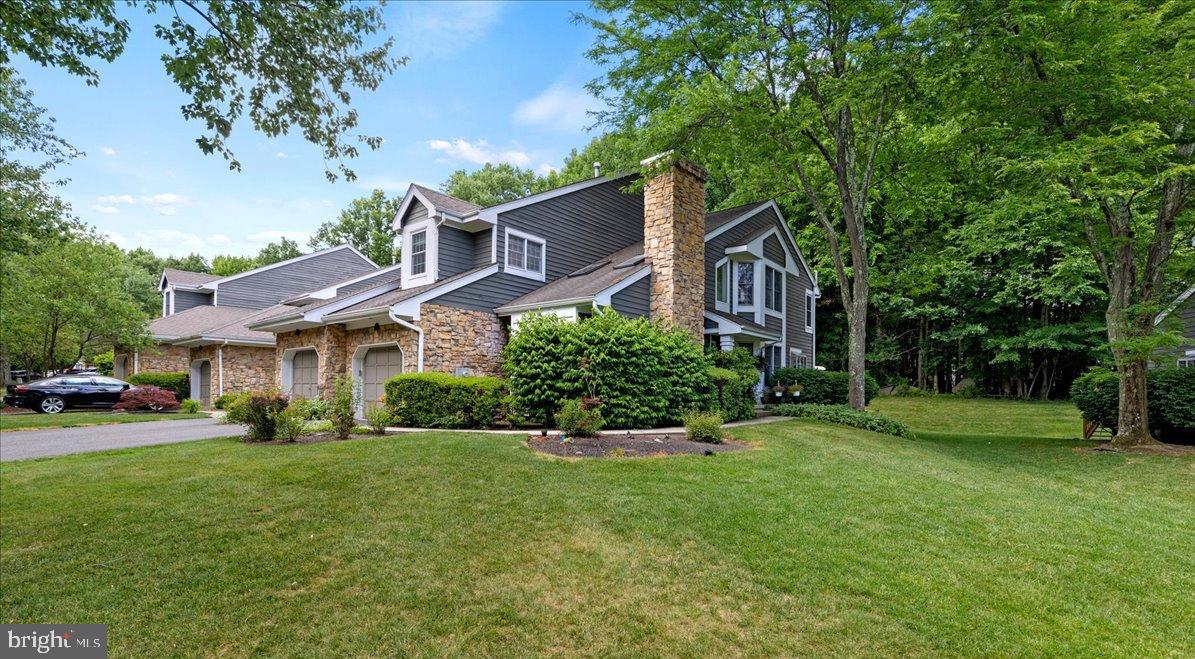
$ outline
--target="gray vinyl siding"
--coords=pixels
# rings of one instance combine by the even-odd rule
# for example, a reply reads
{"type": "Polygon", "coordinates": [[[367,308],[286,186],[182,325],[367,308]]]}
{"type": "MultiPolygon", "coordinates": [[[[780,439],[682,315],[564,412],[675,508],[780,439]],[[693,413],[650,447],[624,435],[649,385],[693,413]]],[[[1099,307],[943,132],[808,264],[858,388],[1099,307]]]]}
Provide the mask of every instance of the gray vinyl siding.
{"type": "Polygon", "coordinates": [[[448,226],[441,226],[438,231],[438,278],[446,278],[474,267],[474,246],[473,235],[468,232],[448,226]]]}
{"type": "Polygon", "coordinates": [[[211,304],[211,294],[198,292],[177,290],[174,291],[174,313],[178,313],[192,308],[211,304]]]}
{"type": "Polygon", "coordinates": [[[430,300],[428,304],[438,304],[478,311],[492,311],[496,308],[541,286],[540,282],[501,272],[495,274],[430,300]]]}
{"type": "MultiPolygon", "coordinates": [[[[805,300],[806,290],[812,290],[813,286],[808,274],[802,270],[801,276],[797,277],[790,274],[786,274],[785,311],[787,324],[785,364],[793,365],[791,352],[786,348],[798,348],[802,350],[804,355],[812,359],[816,358],[814,350],[814,335],[805,331],[805,300]]],[[[816,365],[811,361],[810,366],[816,365]]]]}
{"type": "Polygon", "coordinates": [[[763,247],[764,256],[768,259],[782,266],[787,266],[787,262],[786,255],[780,240],[773,236],[769,236],[764,240],[763,247]]]}
{"type": "MultiPolygon", "coordinates": [[[[745,238],[761,229],[774,226],[781,227],[780,219],[771,208],[764,210],[705,243],[705,268],[706,272],[705,301],[707,308],[714,308],[715,302],[715,283],[714,276],[716,263],[725,257],[725,250],[729,247],[743,244],[745,238]]],[[[731,277],[732,293],[731,297],[733,302],[733,276],[731,277]]],[[[767,240],[765,240],[765,251],[767,248],[767,240]]],[[[751,319],[755,320],[752,313],[751,319]]]]}
{"type": "Polygon", "coordinates": [[[764,325],[768,329],[777,333],[782,333],[784,320],[779,317],[769,315],[765,315],[765,321],[764,325]]]}
{"type": "Polygon", "coordinates": [[[341,249],[249,275],[218,285],[217,300],[219,306],[262,309],[299,294],[329,286],[343,280],[362,275],[376,268],[373,264],[349,249],[341,249]]]}
{"type": "Polygon", "coordinates": [[[491,244],[493,233],[491,230],[484,230],[472,234],[473,238],[473,263],[472,267],[476,267],[490,264],[492,255],[491,244]]]}
{"type": "Polygon", "coordinates": [[[401,224],[421,220],[428,217],[428,209],[420,202],[415,200],[409,208],[406,215],[402,220],[401,224]]]}
{"type": "Polygon", "coordinates": [[[505,264],[505,229],[511,228],[542,238],[546,241],[546,281],[551,282],[643,239],[643,194],[626,194],[620,190],[632,181],[634,177],[625,177],[499,214],[497,232],[499,262],[505,264]]]}
{"type": "Polygon", "coordinates": [[[650,276],[647,276],[611,296],[611,305],[618,313],[632,318],[645,317],[649,315],[650,309],[650,276]]]}

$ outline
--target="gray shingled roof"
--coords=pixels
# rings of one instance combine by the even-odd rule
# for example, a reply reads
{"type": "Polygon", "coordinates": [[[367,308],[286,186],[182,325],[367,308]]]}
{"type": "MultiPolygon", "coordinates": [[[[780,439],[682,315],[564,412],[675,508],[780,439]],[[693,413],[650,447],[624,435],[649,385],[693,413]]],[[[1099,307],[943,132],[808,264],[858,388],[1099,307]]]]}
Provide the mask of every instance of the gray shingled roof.
{"type": "Polygon", "coordinates": [[[335,312],[330,316],[374,309],[384,309],[396,303],[403,301],[430,290],[441,287],[485,269],[492,267],[492,264],[486,264],[440,280],[434,283],[407,289],[394,290],[372,298],[367,299],[335,312]]]}
{"type": "Polygon", "coordinates": [[[733,207],[712,213],[706,215],[706,231],[710,232],[727,223],[732,221],[746,212],[766,203],[765,201],[758,201],[733,207]]]}
{"type": "Polygon", "coordinates": [[[707,307],[705,311],[711,314],[722,318],[739,325],[744,328],[771,335],[779,335],[780,333],[757,323],[732,314],[707,307]]]}
{"type": "Polygon", "coordinates": [[[641,269],[644,261],[635,258],[643,256],[643,242],[636,242],[606,257],[567,276],[560,278],[525,295],[515,299],[500,307],[498,311],[524,307],[530,305],[549,307],[554,303],[590,297],[620,282],[641,269]]]}
{"type": "Polygon", "coordinates": [[[188,271],[169,268],[165,268],[163,275],[169,283],[184,286],[200,286],[207,283],[222,278],[217,275],[188,271]]]}
{"type": "Polygon", "coordinates": [[[415,184],[412,185],[422,194],[439,210],[445,210],[455,215],[462,216],[466,216],[478,211],[482,208],[481,207],[468,201],[462,200],[426,187],[415,184]]]}
{"type": "MultiPolygon", "coordinates": [[[[220,330],[232,333],[239,331],[232,327],[239,324],[243,325],[250,318],[262,312],[261,310],[203,305],[161,318],[156,319],[150,323],[149,330],[155,337],[174,339],[205,335],[212,335],[213,331],[220,330]]],[[[223,334],[220,338],[232,338],[232,334],[223,334]]]]}

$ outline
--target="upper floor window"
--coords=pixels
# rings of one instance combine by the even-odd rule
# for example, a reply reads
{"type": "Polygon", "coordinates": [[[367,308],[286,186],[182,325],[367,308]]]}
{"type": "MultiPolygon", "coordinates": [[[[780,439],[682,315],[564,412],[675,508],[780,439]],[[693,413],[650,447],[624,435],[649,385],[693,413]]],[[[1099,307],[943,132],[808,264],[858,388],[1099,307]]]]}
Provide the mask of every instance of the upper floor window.
{"type": "Polygon", "coordinates": [[[545,242],[541,239],[508,229],[506,239],[506,271],[540,280],[545,280],[545,242]]]}
{"type": "Polygon", "coordinates": [[[1177,366],[1180,368],[1195,368],[1195,358],[1181,358],[1177,360],[1177,366]]]}
{"type": "Polygon", "coordinates": [[[749,307],[754,305],[754,273],[755,269],[753,263],[738,263],[737,268],[736,287],[737,291],[736,298],[736,304],[749,307]]]}
{"type": "Polygon", "coordinates": [[[718,302],[725,303],[729,301],[730,271],[730,265],[728,262],[718,265],[715,272],[716,300],[718,302]]]}
{"type": "Polygon", "coordinates": [[[778,312],[783,312],[784,289],[784,273],[771,267],[765,267],[765,307],[770,310],[778,312]]]}
{"type": "Polygon", "coordinates": [[[421,231],[411,234],[411,272],[412,276],[425,274],[427,265],[426,260],[427,245],[426,236],[426,231],[421,231]]]}
{"type": "Polygon", "coordinates": [[[814,327],[814,297],[812,292],[807,291],[805,301],[805,327],[807,331],[812,331],[814,327]]]}

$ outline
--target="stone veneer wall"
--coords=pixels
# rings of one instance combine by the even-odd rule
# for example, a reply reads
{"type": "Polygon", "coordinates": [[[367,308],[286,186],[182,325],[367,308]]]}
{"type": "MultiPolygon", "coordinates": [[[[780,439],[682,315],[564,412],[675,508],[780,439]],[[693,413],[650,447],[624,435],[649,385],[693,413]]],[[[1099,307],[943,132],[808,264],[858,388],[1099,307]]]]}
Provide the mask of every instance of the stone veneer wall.
{"type": "Polygon", "coordinates": [[[646,183],[644,198],[644,216],[645,254],[652,267],[650,307],[651,317],[664,319],[688,332],[698,341],[703,339],[704,289],[705,184],[708,175],[701,168],[681,159],[669,168],[646,183]]]}
{"type": "Polygon", "coordinates": [[[425,345],[424,360],[425,370],[452,373],[462,366],[468,368],[476,375],[499,375],[499,357],[506,341],[506,333],[497,315],[491,312],[477,311],[424,303],[420,308],[420,326],[425,332],[425,345]]]}
{"type": "Polygon", "coordinates": [[[138,372],[182,372],[189,371],[190,360],[188,348],[166,344],[158,344],[153,347],[140,350],[136,359],[132,350],[121,348],[115,349],[114,356],[126,355],[128,360],[129,375],[133,375],[135,366],[138,372]]]}
{"type": "MultiPolygon", "coordinates": [[[[371,327],[346,331],[345,340],[345,354],[346,368],[351,369],[354,355],[358,348],[363,345],[386,344],[397,344],[403,352],[403,373],[416,372],[418,366],[417,357],[418,343],[416,333],[409,329],[393,323],[382,325],[376,331],[371,327]]],[[[353,377],[360,379],[363,373],[352,373],[353,377]]]]}
{"type": "Polygon", "coordinates": [[[345,354],[345,328],[341,325],[330,325],[303,330],[277,334],[274,356],[274,378],[281,388],[282,357],[285,351],[291,348],[312,347],[318,352],[318,368],[319,390],[321,397],[329,398],[333,394],[336,377],[347,373],[348,369],[345,354]]]}
{"type": "Polygon", "coordinates": [[[223,393],[234,393],[255,390],[266,390],[278,387],[278,381],[274,367],[274,357],[275,351],[273,347],[229,346],[208,345],[190,349],[190,355],[188,365],[195,360],[204,359],[210,360],[212,371],[211,392],[213,398],[221,394],[219,351],[223,351],[223,393]]]}

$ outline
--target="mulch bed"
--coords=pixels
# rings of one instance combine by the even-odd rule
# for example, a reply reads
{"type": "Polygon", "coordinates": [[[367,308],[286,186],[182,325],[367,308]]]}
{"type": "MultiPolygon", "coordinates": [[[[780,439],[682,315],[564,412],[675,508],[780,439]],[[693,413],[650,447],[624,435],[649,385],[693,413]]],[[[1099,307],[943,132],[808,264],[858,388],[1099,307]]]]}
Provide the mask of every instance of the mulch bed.
{"type": "Polygon", "coordinates": [[[570,437],[566,443],[558,436],[543,436],[536,434],[528,436],[528,444],[531,449],[541,453],[562,457],[639,457],[677,455],[709,455],[744,450],[750,448],[747,444],[730,440],[720,444],[712,444],[688,441],[683,433],[633,434],[612,432],[599,434],[596,438],[570,437]]]}

